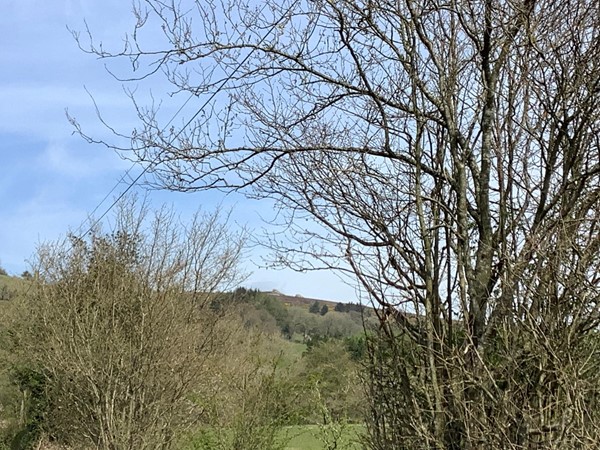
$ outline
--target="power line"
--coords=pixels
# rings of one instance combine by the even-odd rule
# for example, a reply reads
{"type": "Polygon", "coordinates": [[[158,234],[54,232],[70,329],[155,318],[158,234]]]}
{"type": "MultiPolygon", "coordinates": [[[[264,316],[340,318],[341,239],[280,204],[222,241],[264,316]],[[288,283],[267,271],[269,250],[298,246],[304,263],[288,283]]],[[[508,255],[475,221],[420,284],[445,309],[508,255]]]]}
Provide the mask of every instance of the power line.
{"type": "MultiPolygon", "coordinates": [[[[219,87],[215,90],[203,104],[170,141],[167,145],[171,146],[180,135],[196,118],[213,99],[234,76],[237,72],[247,61],[257,49],[279,25],[285,17],[289,14],[296,2],[294,1],[278,21],[273,24],[268,31],[235,68],[221,83],[219,87]]],[[[98,219],[94,220],[86,232],[80,235],[81,239],[90,232],[110,211],[137,183],[148,171],[148,170],[158,162],[160,156],[160,152],[127,187],[111,204],[98,219]]],[[[108,197],[113,192],[129,173],[137,163],[134,163],[119,180],[102,200],[94,209],[91,214],[95,213],[108,197]]],[[[177,111],[161,131],[164,132],[177,116],[195,95],[193,92],[177,111]]],[[[260,12],[262,13],[267,5],[265,4],[260,12]]],[[[78,230],[84,225],[84,221],[78,230]]]]}
{"type": "MultiPolygon", "coordinates": [[[[113,186],[111,189],[103,198],[92,211],[92,212],[87,216],[91,218],[100,207],[107,199],[125,179],[133,168],[135,167],[137,163],[133,163],[127,170],[119,179],[113,186]]],[[[88,219],[85,219],[82,223],[77,229],[75,235],[80,230],[88,219]]],[[[89,230],[81,236],[83,236],[89,232],[89,230]]]]}
{"type": "MultiPolygon", "coordinates": [[[[94,214],[107,199],[117,188],[125,179],[133,169],[138,163],[134,162],[119,179],[113,186],[111,189],[103,198],[92,211],[89,215],[89,218],[93,217],[94,214]]],[[[163,128],[162,132],[167,128],[180,113],[193,97],[195,95],[191,94],[187,99],[178,109],[172,117],[163,128]]],[[[81,237],[88,233],[91,229],[91,228],[97,224],[99,220],[107,214],[114,205],[114,202],[109,208],[101,217],[101,218],[94,222],[91,226],[81,237]]],[[[87,220],[78,227],[75,234],[81,229],[87,220]]],[[[140,177],[131,183],[134,185],[138,180],[139,182],[140,177]]],[[[127,190],[130,190],[132,186],[128,186],[127,190]]],[[[151,166],[156,160],[156,159],[151,162],[151,166]]],[[[206,107],[204,104],[202,108],[206,107]]],[[[119,199],[123,197],[122,194],[119,199]]]]}

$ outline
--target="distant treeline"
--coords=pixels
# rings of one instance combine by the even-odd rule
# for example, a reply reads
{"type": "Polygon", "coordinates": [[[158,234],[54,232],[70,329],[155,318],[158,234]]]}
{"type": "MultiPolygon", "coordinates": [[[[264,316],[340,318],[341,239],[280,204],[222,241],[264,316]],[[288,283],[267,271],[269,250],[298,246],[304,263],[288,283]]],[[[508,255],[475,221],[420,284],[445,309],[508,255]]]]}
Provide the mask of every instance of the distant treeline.
{"type": "Polygon", "coordinates": [[[362,306],[357,304],[346,304],[340,303],[335,307],[335,311],[346,313],[354,312],[353,314],[332,316],[327,313],[327,306],[316,302],[309,306],[288,306],[278,298],[255,289],[239,288],[232,292],[219,294],[212,301],[212,310],[225,310],[231,308],[237,309],[242,317],[246,326],[272,332],[278,331],[287,339],[300,339],[305,342],[331,338],[338,339],[353,336],[362,332],[363,328],[361,314],[356,314],[363,311],[362,306]]]}
{"type": "Polygon", "coordinates": [[[347,313],[353,311],[359,312],[362,313],[365,311],[365,306],[357,303],[343,303],[339,302],[341,303],[337,303],[334,310],[338,312],[343,312],[347,313]]]}

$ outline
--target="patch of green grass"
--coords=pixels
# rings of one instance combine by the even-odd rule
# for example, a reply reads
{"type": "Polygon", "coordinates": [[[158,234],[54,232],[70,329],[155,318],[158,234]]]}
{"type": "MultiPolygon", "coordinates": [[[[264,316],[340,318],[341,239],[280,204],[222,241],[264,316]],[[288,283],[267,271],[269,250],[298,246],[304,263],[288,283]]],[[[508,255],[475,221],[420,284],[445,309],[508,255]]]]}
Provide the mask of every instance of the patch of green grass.
{"type": "MultiPolygon", "coordinates": [[[[285,427],[282,431],[287,442],[285,450],[327,450],[322,440],[318,437],[322,435],[321,428],[317,425],[306,425],[302,426],[295,426],[285,427]]],[[[360,450],[362,447],[359,442],[361,434],[364,432],[364,425],[347,425],[343,439],[338,443],[337,450],[360,450]]]]}
{"type": "Polygon", "coordinates": [[[282,357],[281,364],[283,368],[287,368],[295,366],[301,359],[303,354],[307,348],[305,344],[281,339],[282,342],[279,343],[280,347],[279,348],[282,352],[282,357]]]}
{"type": "MultiPolygon", "coordinates": [[[[295,426],[288,426],[281,429],[277,441],[285,443],[283,450],[328,450],[323,441],[320,437],[322,432],[321,427],[317,425],[299,425],[295,426]]],[[[217,448],[228,448],[227,444],[223,445],[223,438],[227,438],[227,432],[214,430],[205,430],[194,434],[186,439],[177,447],[181,450],[201,450],[217,448]],[[216,443],[221,442],[221,445],[216,443]]],[[[363,447],[359,444],[360,438],[366,428],[362,425],[346,425],[344,437],[338,443],[336,450],[362,450],[363,447]]]]}

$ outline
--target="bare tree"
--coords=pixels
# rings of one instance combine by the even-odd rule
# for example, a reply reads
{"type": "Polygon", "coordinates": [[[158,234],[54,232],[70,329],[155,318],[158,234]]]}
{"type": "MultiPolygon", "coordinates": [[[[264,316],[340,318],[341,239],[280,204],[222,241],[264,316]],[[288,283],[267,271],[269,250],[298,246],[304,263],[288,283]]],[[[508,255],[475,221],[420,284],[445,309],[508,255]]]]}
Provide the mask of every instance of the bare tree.
{"type": "Polygon", "coordinates": [[[149,221],[144,216],[148,212],[127,201],[119,211],[112,229],[108,232],[97,229],[84,238],[72,237],[63,243],[45,245],[40,249],[36,269],[38,274],[30,303],[32,324],[30,346],[36,369],[43,375],[47,398],[43,421],[50,436],[76,448],[127,449],[166,449],[171,447],[181,432],[202,419],[204,402],[196,400],[210,370],[207,362],[226,347],[228,333],[223,328],[223,319],[212,313],[209,302],[215,290],[226,288],[240,277],[236,267],[243,243],[243,235],[232,233],[217,213],[196,217],[188,226],[180,224],[168,210],[161,210],[149,221]]]}
{"type": "Polygon", "coordinates": [[[116,148],[126,156],[145,164],[153,183],[172,190],[240,189],[251,196],[275,200],[288,233],[287,241],[269,240],[277,262],[299,269],[334,268],[354,275],[373,301],[382,307],[382,319],[394,317],[398,326],[383,325],[386,349],[392,349],[393,359],[373,357],[384,370],[374,385],[378,393],[394,394],[387,410],[375,411],[372,448],[586,448],[598,444],[597,359],[600,161],[600,3],[587,0],[494,0],[402,1],[314,0],[168,3],[150,0],[135,8],[137,27],[121,51],[111,53],[91,42],[82,46],[101,57],[130,57],[138,80],[161,73],[173,83],[174,93],[196,95],[208,103],[180,127],[162,128],[159,111],[138,107],[140,128],[122,135],[131,139],[131,148],[116,148]],[[159,51],[144,47],[139,30],[159,24],[165,46],[159,51]]]}

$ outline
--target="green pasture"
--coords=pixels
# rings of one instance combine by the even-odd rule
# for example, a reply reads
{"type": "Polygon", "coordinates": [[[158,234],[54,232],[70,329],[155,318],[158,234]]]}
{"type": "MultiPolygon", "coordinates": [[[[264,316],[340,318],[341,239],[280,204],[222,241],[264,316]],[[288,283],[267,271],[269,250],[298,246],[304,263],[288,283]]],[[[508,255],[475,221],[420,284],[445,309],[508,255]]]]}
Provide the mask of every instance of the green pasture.
{"type": "MultiPolygon", "coordinates": [[[[321,427],[317,425],[307,425],[303,426],[297,426],[285,427],[282,431],[283,441],[287,443],[284,450],[329,450],[324,441],[330,434],[321,427]]],[[[364,429],[364,425],[346,425],[343,431],[342,438],[338,441],[337,450],[359,450],[362,448],[359,442],[364,429]]]]}
{"type": "MultiPolygon", "coordinates": [[[[328,450],[332,449],[341,450],[361,450],[360,439],[365,430],[363,425],[350,424],[329,426],[309,425],[285,426],[278,432],[276,448],[283,450],[328,450]],[[335,441],[334,436],[339,436],[335,441]],[[334,429],[339,432],[337,435],[334,429]]],[[[221,430],[220,432],[216,430],[210,431],[205,431],[191,436],[178,446],[181,450],[220,450],[232,448],[230,440],[231,436],[229,432],[221,430]]]]}

